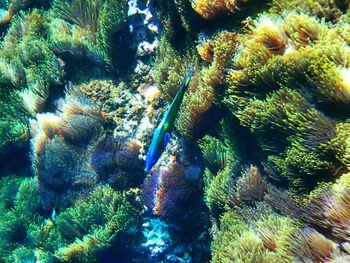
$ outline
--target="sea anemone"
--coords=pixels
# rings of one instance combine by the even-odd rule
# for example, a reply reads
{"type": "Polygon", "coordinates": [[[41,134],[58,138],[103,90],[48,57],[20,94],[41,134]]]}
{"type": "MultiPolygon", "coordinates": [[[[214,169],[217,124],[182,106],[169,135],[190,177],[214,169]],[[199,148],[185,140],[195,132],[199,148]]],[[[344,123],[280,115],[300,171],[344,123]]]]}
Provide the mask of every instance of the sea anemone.
{"type": "Polygon", "coordinates": [[[219,16],[227,14],[234,13],[240,10],[240,6],[244,3],[248,1],[246,0],[241,1],[237,0],[211,0],[213,1],[207,0],[193,0],[192,2],[192,6],[195,11],[202,17],[209,20],[212,19],[216,18],[219,16]]]}
{"type": "Polygon", "coordinates": [[[220,218],[220,228],[216,235],[212,245],[212,252],[213,262],[233,262],[237,261],[248,262],[287,262],[292,261],[292,257],[291,253],[287,251],[288,246],[293,240],[294,236],[298,231],[298,224],[292,219],[285,217],[274,215],[267,216],[248,222],[234,212],[227,212],[220,218]]]}
{"type": "Polygon", "coordinates": [[[267,191],[267,184],[263,178],[262,177],[257,167],[251,166],[244,172],[237,182],[235,187],[236,189],[236,194],[237,198],[240,202],[247,203],[254,201],[261,200],[265,195],[267,191]]]}
{"type": "Polygon", "coordinates": [[[63,241],[61,245],[55,253],[55,256],[64,261],[70,261],[74,259],[80,261],[87,260],[90,262],[95,262],[97,250],[108,247],[125,231],[132,225],[137,223],[140,215],[140,207],[132,202],[129,197],[121,192],[115,191],[109,186],[97,187],[86,199],[81,200],[74,205],[58,215],[57,220],[57,227],[59,231],[59,236],[49,235],[49,239],[54,238],[58,238],[63,241]]]}
{"type": "Polygon", "coordinates": [[[173,163],[168,168],[157,170],[144,180],[143,195],[146,202],[153,213],[162,217],[162,218],[174,221],[178,220],[180,221],[188,218],[188,202],[193,195],[195,189],[192,184],[188,180],[184,169],[179,163],[173,163]]]}
{"type": "Polygon", "coordinates": [[[100,141],[96,146],[91,156],[91,164],[96,170],[100,180],[109,183],[114,189],[121,190],[137,186],[141,184],[144,176],[144,163],[138,158],[140,147],[136,142],[128,141],[127,138],[119,137],[107,136],[104,140],[100,141]]]}
{"type": "Polygon", "coordinates": [[[306,261],[319,262],[323,262],[333,257],[333,255],[336,251],[338,249],[337,244],[328,239],[323,235],[318,232],[314,229],[309,227],[304,227],[300,232],[293,241],[291,247],[289,248],[293,254],[293,259],[301,262],[306,261]]]}
{"type": "Polygon", "coordinates": [[[86,98],[83,94],[72,88],[64,101],[63,99],[56,115],[52,114],[41,114],[37,116],[38,121],[32,125],[35,135],[32,141],[33,149],[33,153],[32,157],[34,169],[38,177],[41,194],[41,200],[45,209],[55,206],[60,207],[59,203],[64,207],[76,197],[81,192],[83,188],[88,188],[97,183],[97,173],[90,167],[89,158],[93,147],[99,140],[99,138],[104,136],[103,119],[100,112],[95,105],[86,98]],[[59,202],[57,193],[64,194],[66,199],[59,202]]]}
{"type": "Polygon", "coordinates": [[[120,62],[121,56],[125,61],[127,58],[126,54],[130,51],[120,43],[116,36],[125,28],[127,13],[127,4],[125,0],[90,0],[86,2],[79,0],[75,0],[71,2],[67,1],[54,1],[53,6],[53,15],[59,19],[54,19],[50,38],[51,44],[55,51],[69,57],[72,57],[79,60],[84,59],[88,59],[100,66],[107,66],[111,70],[123,66],[120,62]]]}
{"type": "Polygon", "coordinates": [[[223,169],[230,164],[238,158],[234,155],[235,153],[228,146],[217,138],[207,135],[198,142],[203,155],[205,164],[208,169],[213,173],[217,173],[218,171],[223,169]]]}

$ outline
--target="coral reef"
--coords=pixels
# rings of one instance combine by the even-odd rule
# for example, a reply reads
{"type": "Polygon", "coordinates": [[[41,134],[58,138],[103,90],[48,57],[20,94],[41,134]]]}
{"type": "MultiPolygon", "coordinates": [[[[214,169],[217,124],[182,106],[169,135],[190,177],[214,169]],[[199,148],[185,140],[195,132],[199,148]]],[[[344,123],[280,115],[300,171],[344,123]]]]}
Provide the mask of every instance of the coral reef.
{"type": "Polygon", "coordinates": [[[226,0],[212,0],[214,1],[206,0],[195,0],[191,2],[194,9],[199,15],[205,19],[213,19],[219,16],[225,15],[226,14],[233,13],[237,12],[241,7],[240,6],[246,2],[248,2],[248,1],[226,0]]]}
{"type": "Polygon", "coordinates": [[[128,142],[126,138],[109,136],[97,144],[91,156],[91,163],[99,176],[101,181],[104,181],[110,185],[115,189],[119,189],[120,190],[135,187],[141,184],[144,177],[144,162],[138,159],[140,147],[136,142],[130,141],[128,142]]]}
{"type": "Polygon", "coordinates": [[[0,4],[0,30],[3,34],[0,49],[0,262],[109,262],[113,261],[133,262],[348,262],[350,257],[349,241],[350,175],[350,56],[350,1],[328,0],[274,0],[270,1],[192,0],[74,0],[34,1],[2,0],[0,4]],[[145,155],[151,141],[152,135],[167,107],[178,91],[189,65],[194,65],[195,71],[180,108],[171,139],[150,174],[145,174],[145,155]],[[24,156],[30,156],[30,165],[22,161],[24,156]]]}
{"type": "Polygon", "coordinates": [[[28,116],[27,112],[23,109],[23,105],[19,97],[16,93],[12,93],[8,91],[5,87],[0,87],[0,108],[3,109],[0,114],[0,147],[1,155],[14,148],[15,145],[19,145],[29,139],[28,120],[27,121],[28,116]]]}
{"type": "Polygon", "coordinates": [[[165,92],[169,97],[174,97],[181,84],[181,78],[185,73],[190,63],[195,65],[195,73],[192,79],[188,90],[185,95],[176,124],[178,131],[189,140],[196,140],[204,135],[205,120],[215,115],[215,102],[222,92],[222,86],[224,82],[224,75],[223,70],[227,67],[234,50],[236,41],[235,34],[228,32],[222,32],[210,40],[202,44],[198,51],[189,44],[185,44],[180,50],[173,47],[170,41],[169,31],[165,31],[163,34],[159,44],[159,54],[157,58],[154,76],[156,84],[160,87],[161,91],[165,92]],[[202,64],[201,57],[208,65],[202,64]]]}
{"type": "Polygon", "coordinates": [[[76,203],[73,207],[69,208],[60,214],[57,218],[57,231],[51,231],[48,237],[49,240],[57,241],[62,240],[62,244],[58,244],[55,256],[60,259],[65,261],[94,262],[93,254],[98,250],[106,247],[122,232],[126,230],[133,224],[137,223],[139,215],[139,209],[126,196],[119,192],[113,190],[112,188],[107,186],[97,188],[87,199],[76,203]]]}
{"type": "Polygon", "coordinates": [[[2,59],[1,62],[1,68],[2,82],[8,85],[19,89],[18,92],[23,101],[25,109],[32,115],[42,110],[49,96],[50,89],[61,84],[65,75],[62,61],[58,59],[51,49],[50,49],[46,40],[48,27],[48,20],[43,11],[34,10],[30,13],[21,13],[15,17],[6,35],[3,40],[2,46],[0,51],[2,59]]]}
{"type": "Polygon", "coordinates": [[[337,114],[340,118],[343,113],[342,109],[348,104],[348,94],[341,67],[348,67],[343,62],[348,55],[346,51],[347,44],[342,37],[334,38],[334,29],[325,23],[308,16],[292,12],[284,14],[284,24],[276,17],[267,15],[260,16],[257,21],[249,21],[247,34],[240,36],[239,49],[233,60],[234,66],[228,78],[229,87],[225,98],[225,102],[233,113],[240,121],[242,125],[248,127],[255,136],[262,150],[281,175],[290,183],[290,191],[311,191],[319,184],[326,181],[334,181],[343,165],[336,159],[337,154],[331,142],[336,136],[336,128],[337,120],[327,116],[337,114]],[[335,49],[344,50],[339,57],[335,49]],[[328,44],[330,39],[334,39],[331,46],[328,44]]]}
{"type": "Polygon", "coordinates": [[[35,137],[32,141],[34,170],[38,178],[41,194],[42,205],[45,209],[65,207],[87,191],[102,182],[108,183],[116,189],[123,190],[141,184],[143,177],[143,166],[138,157],[140,147],[134,142],[121,138],[114,138],[106,135],[105,122],[100,110],[76,88],[71,88],[64,101],[60,101],[60,105],[57,115],[49,114],[37,114],[37,121],[33,121],[33,129],[36,129],[35,137]]]}
{"type": "Polygon", "coordinates": [[[141,208],[133,193],[124,193],[116,191],[107,186],[96,188],[89,196],[78,201],[74,206],[69,208],[50,219],[45,219],[40,213],[39,189],[35,178],[24,178],[9,176],[0,179],[2,194],[0,219],[1,217],[0,235],[2,239],[0,247],[0,258],[2,262],[22,262],[26,260],[45,262],[70,262],[74,261],[81,262],[98,262],[97,252],[102,249],[106,249],[124,232],[133,225],[138,224],[141,208]]]}
{"type": "Polygon", "coordinates": [[[155,0],[156,4],[159,6],[161,19],[165,27],[171,29],[171,36],[172,40],[177,41],[184,38],[184,35],[189,35],[188,33],[194,32],[198,30],[198,29],[204,22],[198,15],[191,7],[190,1],[186,0],[182,0],[178,1],[172,0],[168,1],[164,0],[155,0]]]}
{"type": "Polygon", "coordinates": [[[25,13],[21,12],[14,17],[6,34],[2,40],[0,49],[1,59],[0,64],[1,86],[1,107],[2,109],[0,130],[1,142],[1,149],[2,153],[6,152],[12,146],[21,144],[29,139],[28,120],[28,116],[36,113],[42,110],[46,103],[52,88],[61,84],[64,76],[63,66],[61,62],[49,48],[46,42],[47,19],[43,11],[33,10],[31,13],[25,13]]]}
{"type": "Polygon", "coordinates": [[[39,198],[39,192],[34,178],[23,178],[12,175],[6,177],[2,177],[0,183],[1,194],[0,231],[1,240],[0,249],[0,259],[4,262],[16,262],[11,260],[11,258],[19,257],[20,254],[24,254],[24,246],[31,246],[31,241],[27,234],[30,229],[30,225],[38,220],[35,218],[40,207],[39,198]]]}
{"type": "Polygon", "coordinates": [[[115,71],[121,69],[123,65],[120,60],[127,60],[127,55],[128,51],[127,46],[122,44],[123,38],[123,30],[128,27],[126,23],[127,15],[127,2],[124,0],[109,0],[103,1],[97,0],[90,0],[86,2],[79,0],[73,1],[53,1],[52,13],[55,18],[51,22],[50,41],[50,45],[55,52],[67,57],[67,59],[80,60],[87,59],[98,65],[103,66],[115,71]]]}
{"type": "Polygon", "coordinates": [[[220,228],[213,243],[213,262],[292,262],[293,258],[291,253],[287,249],[298,230],[298,224],[291,218],[274,215],[270,215],[266,217],[262,217],[253,222],[245,222],[245,220],[234,212],[226,212],[220,220],[220,228]]]}
{"type": "Polygon", "coordinates": [[[37,7],[44,7],[48,5],[48,1],[42,0],[31,0],[27,1],[15,0],[2,0],[0,3],[1,12],[0,21],[0,26],[4,26],[8,25],[8,24],[16,14],[22,10],[26,10],[30,8],[37,7]]]}
{"type": "Polygon", "coordinates": [[[179,163],[174,163],[169,165],[166,170],[159,169],[150,175],[146,180],[144,184],[145,190],[145,198],[148,199],[146,203],[148,204],[150,209],[152,209],[153,213],[164,218],[180,220],[178,219],[189,217],[186,214],[186,204],[191,197],[193,197],[193,193],[195,190],[186,177],[186,173],[183,167],[179,163]]]}

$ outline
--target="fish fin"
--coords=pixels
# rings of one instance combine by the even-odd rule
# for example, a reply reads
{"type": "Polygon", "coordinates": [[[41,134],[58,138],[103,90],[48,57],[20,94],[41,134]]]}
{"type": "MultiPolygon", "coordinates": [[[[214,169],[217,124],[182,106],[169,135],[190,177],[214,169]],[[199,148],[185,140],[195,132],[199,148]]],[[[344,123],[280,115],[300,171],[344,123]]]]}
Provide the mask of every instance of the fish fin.
{"type": "Polygon", "coordinates": [[[167,132],[164,137],[163,146],[165,148],[170,139],[171,136],[169,132],[167,132]]]}

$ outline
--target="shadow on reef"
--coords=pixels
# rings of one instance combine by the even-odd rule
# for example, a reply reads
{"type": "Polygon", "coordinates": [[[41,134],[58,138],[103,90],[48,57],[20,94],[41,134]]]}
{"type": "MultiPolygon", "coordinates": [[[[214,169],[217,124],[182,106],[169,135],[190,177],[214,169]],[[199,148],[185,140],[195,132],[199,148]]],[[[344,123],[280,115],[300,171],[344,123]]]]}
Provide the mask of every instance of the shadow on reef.
{"type": "Polygon", "coordinates": [[[31,174],[31,160],[29,154],[28,156],[28,152],[30,152],[30,147],[29,143],[21,146],[11,146],[9,150],[5,153],[1,155],[0,156],[0,177],[3,176],[10,174],[29,175],[31,174]]]}

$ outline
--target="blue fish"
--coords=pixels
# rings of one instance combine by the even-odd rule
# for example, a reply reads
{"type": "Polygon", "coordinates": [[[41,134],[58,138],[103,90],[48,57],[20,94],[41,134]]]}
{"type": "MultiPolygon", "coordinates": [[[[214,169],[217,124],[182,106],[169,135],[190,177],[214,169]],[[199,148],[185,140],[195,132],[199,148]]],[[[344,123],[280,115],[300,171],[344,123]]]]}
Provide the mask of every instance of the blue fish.
{"type": "Polygon", "coordinates": [[[155,129],[152,141],[147,154],[146,161],[146,165],[145,169],[147,174],[157,162],[164,150],[165,150],[166,146],[170,139],[171,133],[174,127],[175,120],[185,93],[189,85],[191,79],[194,73],[194,68],[191,64],[183,81],[182,86],[177,93],[171,104],[165,113],[160,123],[156,129],[155,129]]]}

